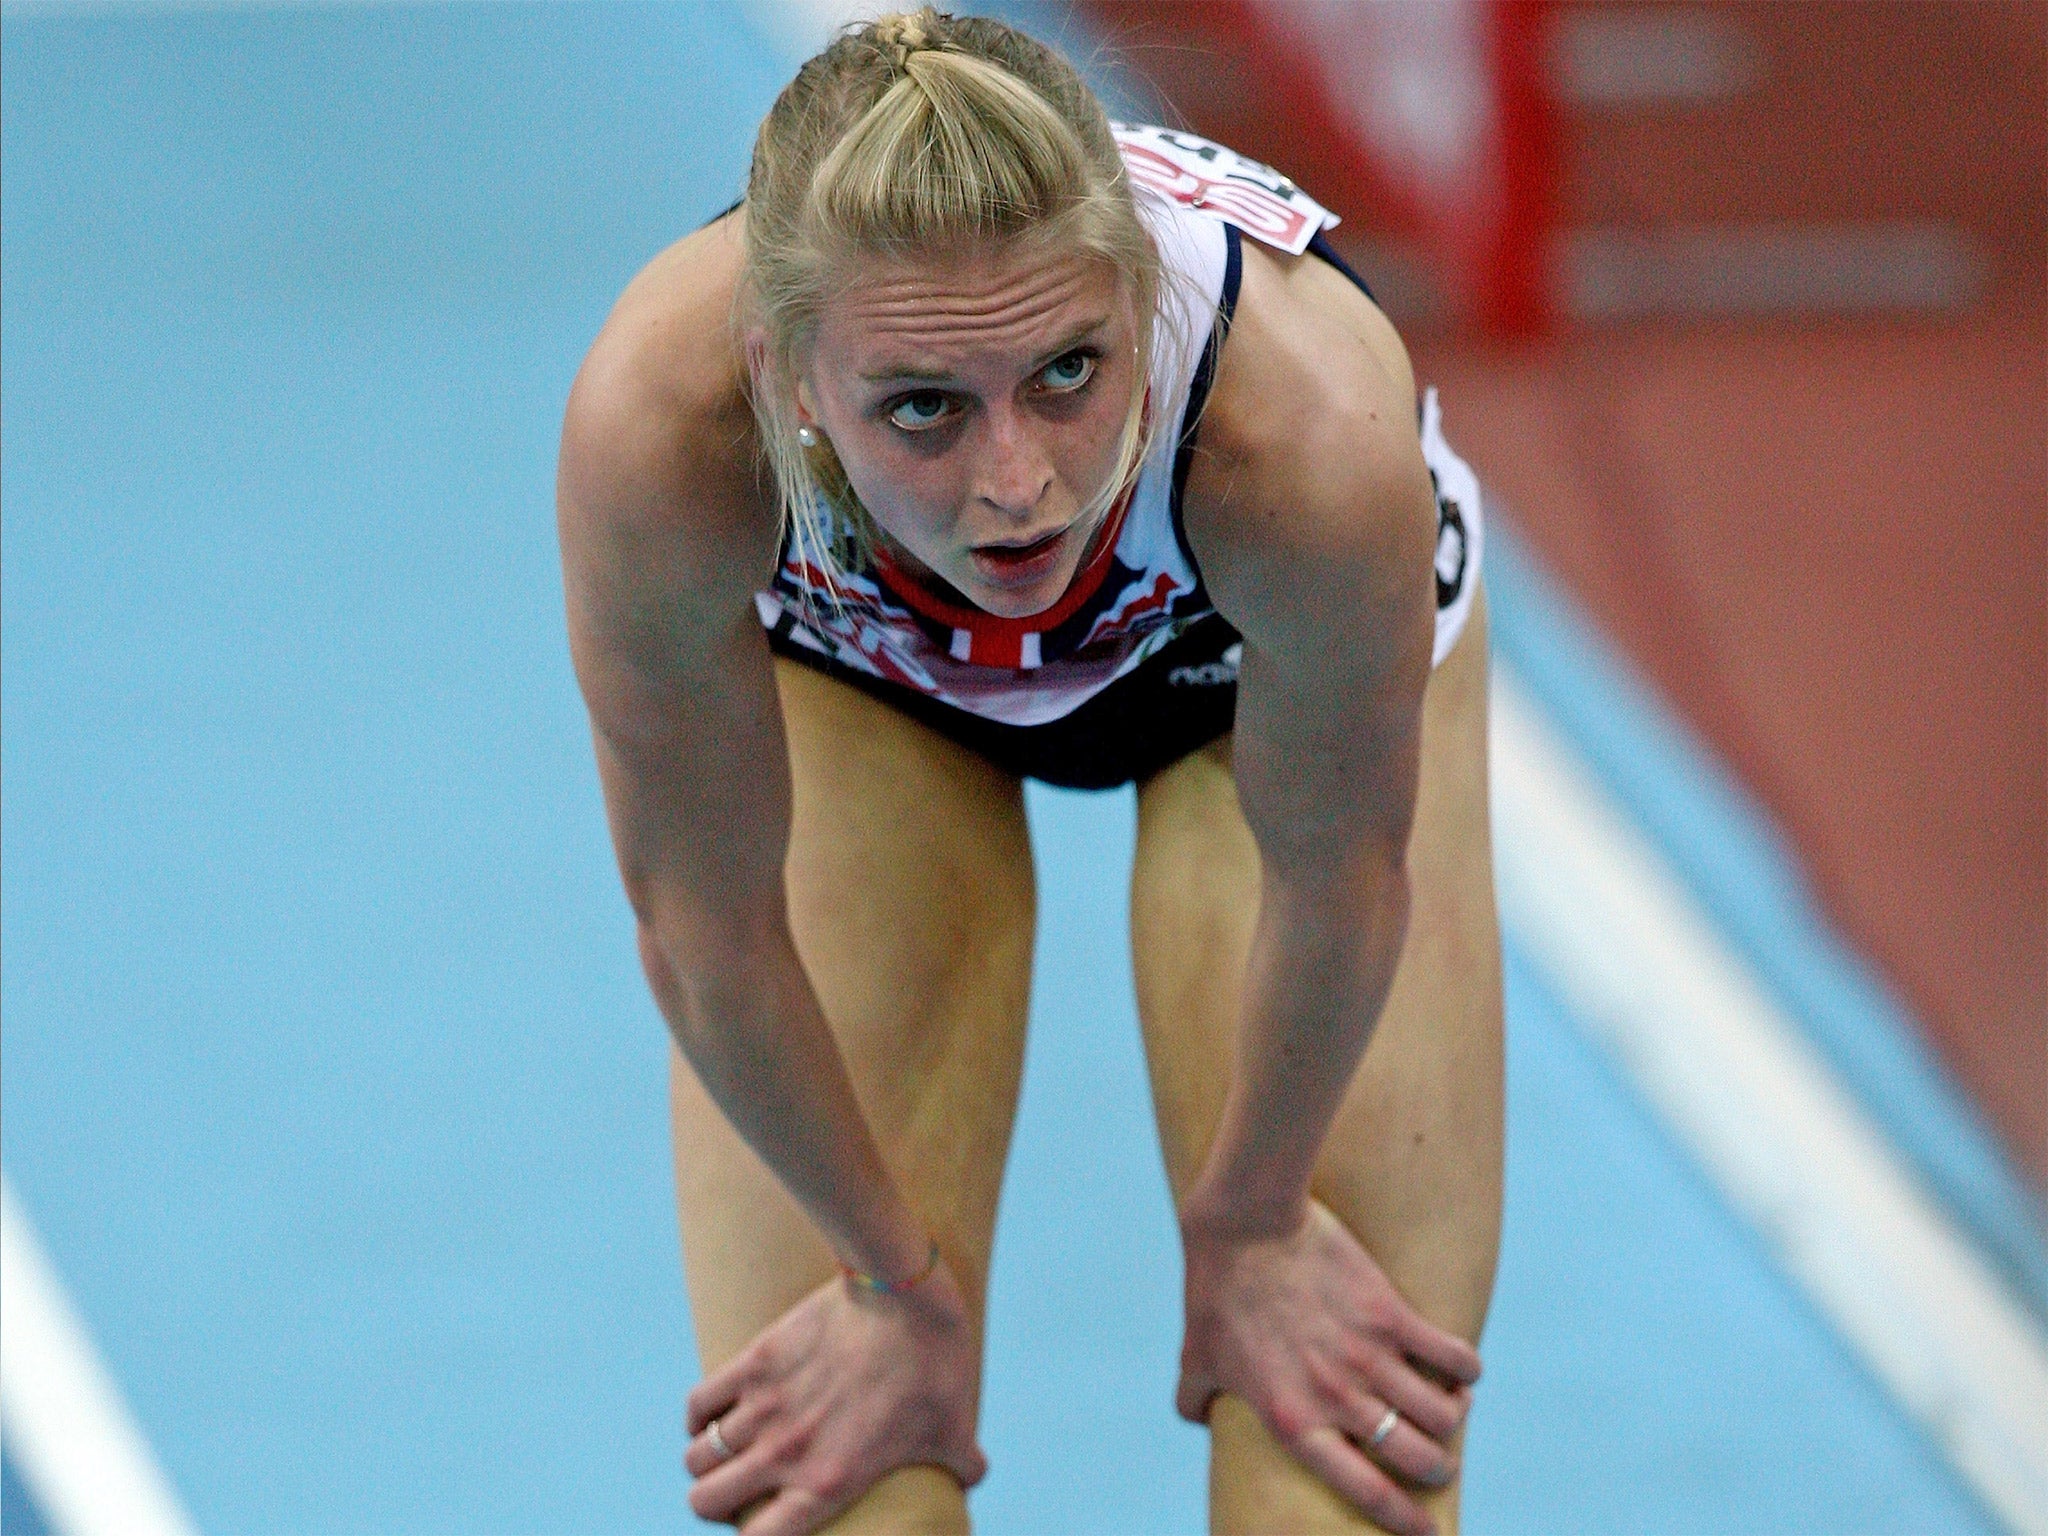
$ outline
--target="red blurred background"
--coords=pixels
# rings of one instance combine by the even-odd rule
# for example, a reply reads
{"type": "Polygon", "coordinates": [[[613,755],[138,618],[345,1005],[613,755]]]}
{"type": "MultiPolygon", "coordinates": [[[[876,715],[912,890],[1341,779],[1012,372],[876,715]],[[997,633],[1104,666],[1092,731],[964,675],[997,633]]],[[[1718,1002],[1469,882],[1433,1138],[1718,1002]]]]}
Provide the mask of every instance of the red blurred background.
{"type": "Polygon", "coordinates": [[[1805,0],[1699,6],[1551,0],[1095,0],[1088,8],[1118,56],[1186,126],[1285,170],[1345,218],[1335,235],[1409,336],[1420,379],[1443,386],[1447,428],[1543,561],[1745,781],[1787,834],[1833,920],[1889,977],[2040,1190],[2048,1190],[2048,4],[1805,0]]]}

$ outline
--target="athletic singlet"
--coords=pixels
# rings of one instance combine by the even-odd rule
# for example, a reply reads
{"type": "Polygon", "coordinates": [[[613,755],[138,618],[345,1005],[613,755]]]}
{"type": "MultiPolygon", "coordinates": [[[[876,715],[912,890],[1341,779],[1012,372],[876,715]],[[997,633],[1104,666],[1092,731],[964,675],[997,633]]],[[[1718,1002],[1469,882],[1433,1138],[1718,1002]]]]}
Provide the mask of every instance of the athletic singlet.
{"type": "MultiPolygon", "coordinates": [[[[996,617],[892,569],[885,556],[866,569],[838,572],[835,593],[786,536],[771,587],[755,596],[760,620],[782,644],[1001,725],[1028,727],[1062,719],[1215,611],[1182,527],[1181,498],[1199,417],[1237,298],[1245,233],[1292,255],[1313,249],[1357,280],[1319,237],[1338,220],[1280,174],[1208,141],[1156,127],[1118,124],[1114,128],[1139,207],[1169,275],[1163,302],[1178,307],[1177,323],[1155,326],[1151,395],[1179,430],[1162,434],[1104,539],[1051,610],[1021,620],[996,617]]],[[[1450,652],[1470,610],[1481,552],[1482,520],[1476,476],[1443,440],[1435,391],[1420,403],[1420,440],[1438,500],[1436,662],[1450,652]]],[[[1228,673],[1202,682],[1234,682],[1240,648],[1234,644],[1213,664],[1228,673]]]]}

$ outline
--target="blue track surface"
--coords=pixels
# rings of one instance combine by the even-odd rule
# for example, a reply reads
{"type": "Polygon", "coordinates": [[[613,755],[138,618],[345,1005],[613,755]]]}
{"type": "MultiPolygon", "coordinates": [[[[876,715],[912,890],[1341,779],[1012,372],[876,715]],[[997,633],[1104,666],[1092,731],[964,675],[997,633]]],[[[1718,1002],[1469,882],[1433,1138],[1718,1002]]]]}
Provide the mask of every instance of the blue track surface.
{"type": "MultiPolygon", "coordinates": [[[[555,437],[570,376],[614,293],[647,257],[735,194],[752,130],[787,66],[721,8],[539,7],[5,16],[0,481],[4,486],[0,918],[5,1164],[163,1462],[208,1532],[648,1531],[686,1529],[678,1418],[695,1369],[678,1277],[663,1098],[663,1032],[637,971],[563,639],[550,503],[555,437]]],[[[1471,1531],[1981,1531],[1983,1518],[1512,954],[1507,1247],[1468,1463],[1471,1531]]],[[[1029,1074],[997,1251],[985,1438],[996,1467],[975,1500],[983,1532],[1200,1531],[1203,1437],[1171,1416],[1178,1263],[1139,1061],[1124,934],[1130,799],[1033,792],[1044,913],[1029,1074]]]]}
{"type": "Polygon", "coordinates": [[[43,1517],[40,1507],[28,1492],[18,1476],[12,1459],[0,1453],[0,1531],[7,1536],[48,1536],[49,1528],[43,1517]]]}

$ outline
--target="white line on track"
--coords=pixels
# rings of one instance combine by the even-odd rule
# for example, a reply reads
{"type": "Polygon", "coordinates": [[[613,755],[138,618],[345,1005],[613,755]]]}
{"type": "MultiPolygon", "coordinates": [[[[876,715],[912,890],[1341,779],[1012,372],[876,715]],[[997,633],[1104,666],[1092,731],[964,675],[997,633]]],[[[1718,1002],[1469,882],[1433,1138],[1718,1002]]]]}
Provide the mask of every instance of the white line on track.
{"type": "Polygon", "coordinates": [[[1492,712],[1492,780],[1497,878],[1505,925],[1557,994],[1600,1040],[1878,1379],[1999,1517],[2018,1532],[2048,1536],[2048,1341],[2023,1306],[1920,1185],[1880,1131],[1575,751],[1545,722],[1506,668],[1496,668],[1492,712]]]}
{"type": "Polygon", "coordinates": [[[24,1480],[59,1536],[194,1536],[194,1529],[136,1426],[46,1256],[24,1208],[8,1182],[0,1175],[0,1368],[0,1430],[24,1480]]]}

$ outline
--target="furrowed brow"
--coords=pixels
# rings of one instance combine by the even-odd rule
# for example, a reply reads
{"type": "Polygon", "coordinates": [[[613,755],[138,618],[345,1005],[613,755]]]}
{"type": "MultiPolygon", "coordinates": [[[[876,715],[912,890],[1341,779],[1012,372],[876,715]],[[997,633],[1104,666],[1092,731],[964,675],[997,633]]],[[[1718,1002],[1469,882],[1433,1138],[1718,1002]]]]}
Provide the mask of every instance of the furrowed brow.
{"type": "Polygon", "coordinates": [[[1040,356],[1031,369],[1035,374],[1060,357],[1093,340],[1110,325],[1110,317],[1104,316],[1089,322],[1084,322],[1055,347],[1040,356]]]}
{"type": "MultiPolygon", "coordinates": [[[[950,385],[956,382],[956,375],[946,370],[890,364],[875,370],[862,372],[859,377],[863,383],[883,385],[899,384],[950,385]]],[[[1058,343],[1038,356],[1028,371],[1034,374],[1077,347],[1093,340],[1111,324],[1111,316],[1102,316],[1079,324],[1058,343]]]]}
{"type": "Polygon", "coordinates": [[[875,371],[863,372],[859,376],[863,382],[883,384],[904,383],[948,384],[954,381],[954,375],[944,370],[921,369],[907,366],[889,366],[875,371]]]}

